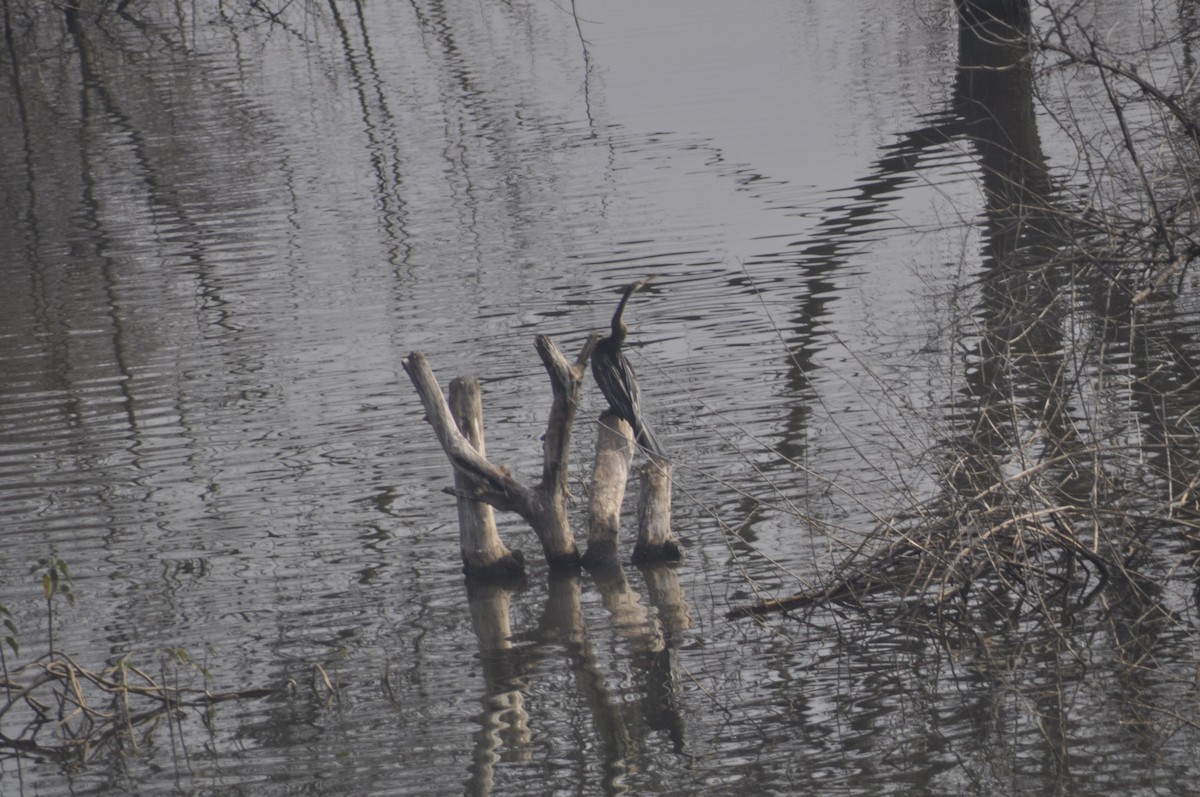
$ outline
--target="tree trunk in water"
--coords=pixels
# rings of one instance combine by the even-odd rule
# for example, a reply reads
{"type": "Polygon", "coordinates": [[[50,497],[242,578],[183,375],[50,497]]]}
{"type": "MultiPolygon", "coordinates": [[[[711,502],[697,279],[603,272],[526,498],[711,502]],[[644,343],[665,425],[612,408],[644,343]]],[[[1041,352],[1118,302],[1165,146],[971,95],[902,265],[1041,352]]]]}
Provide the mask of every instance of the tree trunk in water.
{"type": "Polygon", "coordinates": [[[641,468],[641,484],[638,506],[639,535],[633,553],[633,562],[638,563],[679,560],[682,556],[682,551],[672,529],[671,517],[673,465],[666,461],[653,459],[641,468]]]}
{"type": "MultiPolygon", "coordinates": [[[[424,354],[413,352],[401,362],[412,381],[435,433],[455,472],[465,480],[453,493],[457,496],[488,503],[499,509],[517,512],[530,524],[541,542],[548,564],[553,568],[578,567],[579,557],[567,516],[569,444],[575,410],[579,403],[586,364],[596,340],[594,335],[586,342],[575,363],[569,363],[549,337],[540,334],[536,339],[536,348],[551,381],[553,400],[543,446],[543,474],[540,483],[530,487],[513,477],[509,470],[491,463],[461,432],[424,354]],[[469,488],[464,494],[462,484],[469,488]]],[[[484,546],[496,554],[494,545],[484,546]]],[[[469,534],[474,541],[476,531],[469,534]]]]}
{"type": "Polygon", "coordinates": [[[588,546],[582,563],[590,569],[595,567],[616,564],[621,512],[629,469],[633,456],[634,448],[632,428],[625,420],[606,413],[599,421],[588,515],[588,546]]]}
{"type": "MultiPolygon", "coordinates": [[[[524,571],[523,555],[520,551],[512,552],[501,541],[496,528],[492,506],[470,497],[474,487],[472,480],[456,469],[454,474],[460,533],[460,547],[465,573],[473,577],[512,577],[522,575],[524,571]]],[[[449,393],[450,412],[460,432],[481,456],[486,456],[484,438],[481,394],[478,380],[472,377],[458,377],[451,381],[449,393]]]]}

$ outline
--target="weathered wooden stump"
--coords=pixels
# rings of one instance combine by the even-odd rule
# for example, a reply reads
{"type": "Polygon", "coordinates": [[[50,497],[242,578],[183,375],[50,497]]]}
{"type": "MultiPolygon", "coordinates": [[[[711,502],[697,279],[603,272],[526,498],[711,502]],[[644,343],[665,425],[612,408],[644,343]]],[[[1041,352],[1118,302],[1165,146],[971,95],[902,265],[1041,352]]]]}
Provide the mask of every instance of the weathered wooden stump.
{"type": "MultiPolygon", "coordinates": [[[[553,400],[543,446],[543,473],[539,483],[530,487],[513,477],[508,469],[494,465],[464,435],[457,425],[429,364],[420,352],[411,353],[402,363],[420,397],[426,416],[454,469],[471,488],[466,498],[485,502],[498,509],[517,512],[530,524],[542,545],[548,564],[553,568],[577,567],[580,559],[567,517],[569,444],[574,415],[579,402],[586,365],[597,337],[589,337],[574,365],[570,363],[548,337],[539,334],[534,344],[551,380],[553,400]]],[[[498,555],[493,544],[484,558],[498,555]]],[[[463,495],[460,486],[450,491],[457,496],[463,495]]]]}
{"type": "MultiPolygon", "coordinates": [[[[465,573],[474,578],[498,578],[503,579],[519,577],[524,574],[524,557],[520,551],[510,551],[500,539],[495,523],[493,510],[489,504],[471,497],[474,490],[474,482],[456,468],[454,474],[460,533],[460,547],[465,573]]],[[[473,377],[457,377],[451,381],[449,393],[449,409],[458,429],[480,455],[486,457],[483,426],[481,391],[478,380],[473,377]]]]}
{"type": "Polygon", "coordinates": [[[607,414],[600,417],[590,494],[587,527],[587,549],[583,559],[584,566],[590,569],[614,565],[618,562],[618,543],[621,511],[629,468],[632,461],[634,446],[632,427],[624,420],[614,415],[607,414]]]}
{"type": "MultiPolygon", "coordinates": [[[[635,447],[632,428],[626,421],[606,412],[599,421],[588,517],[588,547],[582,562],[590,570],[600,570],[617,564],[620,516],[629,471],[635,447]]],[[[642,467],[638,506],[638,535],[632,558],[635,563],[675,561],[681,558],[682,551],[673,532],[671,518],[673,465],[663,458],[653,456],[642,467]]]]}
{"type": "Polygon", "coordinates": [[[682,551],[672,529],[671,517],[673,465],[664,459],[653,458],[641,468],[641,484],[638,503],[638,516],[639,534],[633,552],[633,561],[638,564],[652,562],[675,561],[682,557],[682,551]]]}

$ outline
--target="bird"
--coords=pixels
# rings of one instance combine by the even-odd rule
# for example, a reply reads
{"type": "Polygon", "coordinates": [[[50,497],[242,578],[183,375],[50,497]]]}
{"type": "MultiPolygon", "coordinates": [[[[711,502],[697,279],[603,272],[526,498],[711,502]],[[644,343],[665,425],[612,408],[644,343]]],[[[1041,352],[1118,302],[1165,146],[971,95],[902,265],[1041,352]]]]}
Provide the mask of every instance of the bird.
{"type": "Polygon", "coordinates": [[[610,335],[598,341],[592,354],[591,366],[594,379],[607,400],[609,408],[606,414],[614,415],[628,422],[633,430],[636,442],[656,459],[665,459],[665,453],[655,435],[646,423],[642,413],[640,390],[634,370],[621,349],[629,330],[621,318],[631,296],[646,285],[653,277],[631,283],[626,288],[612,318],[610,335]]]}

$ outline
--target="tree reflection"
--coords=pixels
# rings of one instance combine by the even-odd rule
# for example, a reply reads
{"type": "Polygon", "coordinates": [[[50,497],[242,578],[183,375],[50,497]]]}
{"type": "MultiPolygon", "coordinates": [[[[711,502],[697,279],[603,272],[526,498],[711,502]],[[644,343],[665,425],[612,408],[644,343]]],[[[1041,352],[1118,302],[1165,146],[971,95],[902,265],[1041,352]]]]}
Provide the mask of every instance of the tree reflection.
{"type": "MultiPolygon", "coordinates": [[[[571,775],[578,783],[586,779],[585,771],[596,766],[604,794],[625,793],[624,778],[648,766],[650,732],[665,732],[675,753],[684,752],[684,723],[679,710],[674,660],[676,639],[690,625],[689,612],[671,564],[644,568],[651,593],[651,607],[634,591],[620,566],[601,567],[592,575],[611,623],[610,631],[618,655],[629,655],[634,681],[617,687],[609,679],[618,673],[609,669],[585,618],[582,577],[572,574],[551,574],[544,609],[534,631],[513,635],[509,619],[511,587],[468,581],[468,599],[482,667],[484,692],[467,793],[474,795],[491,794],[495,786],[495,764],[531,760],[535,746],[555,751],[554,756],[579,757],[584,769],[571,775]],[[555,719],[571,723],[576,751],[561,748],[571,740],[553,738],[551,728],[542,728],[529,717],[529,703],[538,701],[536,688],[530,697],[532,673],[545,671],[563,653],[580,713],[555,719]],[[575,723],[586,717],[592,731],[587,732],[575,723]]],[[[556,695],[555,701],[569,706],[568,695],[556,695]]]]}
{"type": "Polygon", "coordinates": [[[484,684],[483,711],[475,721],[481,726],[475,737],[475,746],[466,793],[470,795],[491,795],[494,785],[494,767],[501,759],[501,748],[508,750],[508,760],[523,760],[529,757],[528,743],[531,737],[528,712],[525,704],[523,663],[513,651],[509,612],[511,586],[468,579],[467,592],[472,625],[479,647],[479,656],[484,684]]]}
{"type": "MultiPolygon", "coordinates": [[[[832,240],[849,234],[859,217],[874,215],[895,186],[913,178],[923,158],[956,141],[973,151],[984,196],[979,274],[952,294],[950,349],[963,355],[948,367],[955,394],[947,398],[943,437],[932,450],[942,491],[931,499],[915,500],[898,525],[885,524],[878,533],[887,543],[863,569],[900,566],[902,591],[931,598],[937,606],[964,592],[986,571],[1004,589],[1037,603],[1056,593],[1059,578],[1082,587],[1076,576],[1108,578],[1126,570],[1126,546],[1140,545],[1147,530],[1196,476],[1185,459],[1169,459],[1172,446],[1155,441],[1156,431],[1172,424],[1150,401],[1132,421],[1149,432],[1132,431],[1117,446],[1103,397],[1122,385],[1143,394],[1141,380],[1127,380],[1121,370],[1135,358],[1127,350],[1133,341],[1154,361],[1156,351],[1181,353],[1189,344],[1165,340],[1134,326],[1147,315],[1137,305],[1152,293],[1136,285],[1147,266],[1125,268],[1110,256],[1134,246],[1126,229],[1139,220],[1093,213],[1052,180],[1036,124],[1034,67],[1037,62],[1028,6],[1024,3],[962,1],[959,5],[959,60],[953,94],[945,109],[927,117],[928,124],[903,135],[872,168],[858,198],[844,213],[839,207],[822,227],[832,240]],[[1119,446],[1130,444],[1152,457],[1169,457],[1159,468],[1166,496],[1142,493],[1140,454],[1128,459],[1119,446]]],[[[1168,276],[1178,270],[1181,232],[1165,227],[1158,211],[1143,253],[1167,252],[1155,271],[1168,276]]],[[[819,274],[837,266],[835,244],[809,273],[819,274]]],[[[1073,64],[1094,63],[1121,76],[1132,73],[1126,67],[1080,56],[1073,64]]],[[[810,358],[794,351],[789,361],[796,374],[805,374],[810,358]]],[[[803,329],[813,328],[815,307],[805,307],[803,329]]],[[[862,580],[841,581],[848,593],[866,587],[862,580]]],[[[804,250],[813,255],[825,249],[820,236],[804,250]]],[[[1062,19],[1050,33],[1068,41],[1062,19]]],[[[1178,399],[1178,390],[1149,395],[1178,399]]],[[[1194,403],[1177,409],[1185,418],[1194,403]]],[[[1181,373],[1181,385],[1195,378],[1181,373]]]]}
{"type": "MultiPolygon", "coordinates": [[[[809,376],[822,308],[818,283],[838,268],[859,219],[878,213],[893,188],[915,177],[922,161],[952,143],[969,149],[983,191],[978,272],[951,294],[950,383],[953,387],[930,459],[938,482],[931,496],[907,496],[912,504],[876,529],[862,552],[847,558],[825,587],[756,605],[751,614],[847,601],[922,641],[936,673],[966,665],[979,668],[980,688],[970,700],[936,699],[949,727],[968,715],[976,725],[977,767],[1018,772],[1021,754],[1039,759],[1042,781],[1065,793],[1079,789],[1080,736],[1092,731],[1099,749],[1124,742],[1121,723],[1136,716],[1135,747],[1148,753],[1164,743],[1150,728],[1164,718],[1177,729],[1175,706],[1190,677],[1170,635],[1192,633],[1175,609],[1180,598],[1163,585],[1195,562],[1195,489],[1200,482],[1194,422],[1198,401],[1195,326],[1177,322],[1181,309],[1167,286],[1197,252],[1187,219],[1195,212],[1189,192],[1150,186],[1187,181],[1196,157],[1192,126],[1170,98],[1106,52],[1073,13],[1048,4],[1046,41],[1037,41],[1027,3],[1010,0],[959,0],[959,62],[952,98],[874,161],[851,206],[835,208],[801,258],[813,290],[802,306],[790,368],[798,385],[809,376]],[[1038,65],[1047,77],[1061,70],[1095,68],[1118,130],[1115,149],[1101,152],[1096,139],[1077,138],[1082,162],[1107,162],[1109,171],[1088,171],[1084,190],[1050,169],[1038,129],[1038,65]],[[1155,126],[1133,111],[1120,79],[1177,125],[1155,126]],[[1141,150],[1154,145],[1170,150],[1175,160],[1155,173],[1141,150]],[[1094,690],[1072,691],[1098,679],[1117,691],[1116,702],[1094,690]],[[964,657],[958,664],[940,658],[940,645],[964,657]],[[1068,57],[1050,64],[1038,57],[1047,51],[1068,57]],[[1026,731],[1035,739],[1024,752],[1017,750],[1026,731]]],[[[845,694],[840,717],[861,714],[856,687],[845,694]]],[[[788,427],[794,434],[810,410],[798,405],[788,427]]],[[[897,691],[932,690],[915,680],[897,691]]],[[[842,631],[838,642],[852,645],[858,635],[842,631]]]]}

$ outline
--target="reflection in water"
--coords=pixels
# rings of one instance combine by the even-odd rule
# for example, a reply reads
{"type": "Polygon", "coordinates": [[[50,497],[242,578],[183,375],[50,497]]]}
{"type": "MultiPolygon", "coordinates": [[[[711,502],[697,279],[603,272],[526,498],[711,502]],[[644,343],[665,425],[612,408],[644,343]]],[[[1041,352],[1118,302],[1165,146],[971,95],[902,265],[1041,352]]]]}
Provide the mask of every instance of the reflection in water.
{"type": "Polygon", "coordinates": [[[646,569],[654,574],[653,605],[658,617],[652,616],[619,567],[606,567],[593,574],[625,663],[617,662],[609,673],[598,650],[583,607],[583,581],[576,575],[552,575],[544,609],[529,643],[514,647],[510,621],[510,587],[468,581],[468,594],[473,629],[478,643],[485,691],[467,793],[491,794],[495,788],[495,766],[500,762],[533,762],[536,749],[550,742],[545,730],[530,721],[526,694],[537,671],[552,667],[562,651],[576,692],[590,716],[595,743],[584,741],[581,753],[586,766],[594,751],[604,794],[626,793],[625,777],[651,764],[646,758],[648,732],[665,732],[676,755],[684,752],[684,722],[678,707],[679,693],[673,647],[666,642],[686,628],[678,624],[689,612],[673,570],[665,564],[646,569]],[[619,698],[608,682],[632,666],[634,703],[619,698]]]}
{"type": "Polygon", "coordinates": [[[373,172],[372,191],[380,220],[383,224],[388,264],[400,274],[406,266],[411,247],[407,227],[409,213],[406,201],[406,175],[401,167],[402,160],[401,143],[398,137],[399,126],[390,106],[387,86],[373,48],[368,24],[361,5],[356,5],[350,20],[344,18],[336,3],[329,3],[329,9],[343,52],[343,59],[358,103],[362,129],[367,138],[367,149],[373,172]]]}
{"type": "Polygon", "coordinates": [[[528,745],[531,736],[522,685],[519,659],[513,653],[509,613],[509,587],[469,580],[467,584],[472,626],[479,644],[479,655],[486,692],[482,700],[483,711],[478,720],[481,727],[475,738],[474,761],[466,790],[471,795],[491,795],[494,784],[494,767],[501,760],[500,747],[513,751],[505,760],[513,761],[528,760],[530,752],[528,745]]]}
{"type": "MultiPolygon", "coordinates": [[[[13,611],[24,652],[40,650],[45,604],[28,566],[51,554],[71,564],[78,603],[55,607],[55,644],[93,665],[155,661],[161,648],[185,648],[215,688],[308,681],[314,662],[336,677],[338,701],[307,694],[224,706],[143,739],[137,755],[78,770],[0,757],[0,790],[53,795],[183,791],[330,794],[421,793],[1085,793],[1190,788],[1197,756],[1188,721],[1161,708],[1188,705],[1195,657],[1176,617],[1193,617],[1192,584],[1124,582],[1079,601],[1073,586],[1051,596],[1060,628],[1046,628],[1024,607],[979,619],[993,634],[944,640],[832,614],[762,626],[723,619],[743,593],[819,580],[832,556],[818,528],[851,545],[906,494],[966,502],[981,484],[1032,463],[1055,503],[1074,508],[1091,496],[1128,508],[1167,489],[1178,513],[1162,522],[1180,547],[1196,551],[1196,313],[1186,299],[1130,311],[1105,274],[1044,265],[1065,231],[1038,208],[1064,209],[1060,130],[1035,114],[1039,74],[1006,43],[958,31],[944,2],[837,4],[678,2],[537,3],[269,4],[28,4],[7,0],[0,106],[0,460],[0,603],[13,611]],[[482,380],[492,456],[525,473],[538,471],[545,377],[529,346],[533,333],[551,334],[568,351],[609,320],[615,287],[657,272],[656,291],[630,309],[639,338],[628,349],[679,482],[674,522],[690,543],[683,563],[549,579],[535,569],[527,589],[462,584],[447,469],[395,360],[420,349],[450,375],[472,371],[482,380]],[[1114,461],[1083,441],[1142,450],[1140,492],[1110,490],[1114,461]],[[935,440],[934,468],[908,467],[935,440]]],[[[1128,562],[1170,564],[1180,553],[1141,543],[1161,528],[1120,529],[1128,562]]],[[[1114,32],[1140,20],[1141,8],[1105,3],[1114,32]]],[[[501,515],[500,534],[529,548],[527,529],[501,515]]],[[[599,416],[604,399],[585,389],[580,424],[599,416]]],[[[1113,528],[1100,514],[1078,539],[1113,528]]]]}

